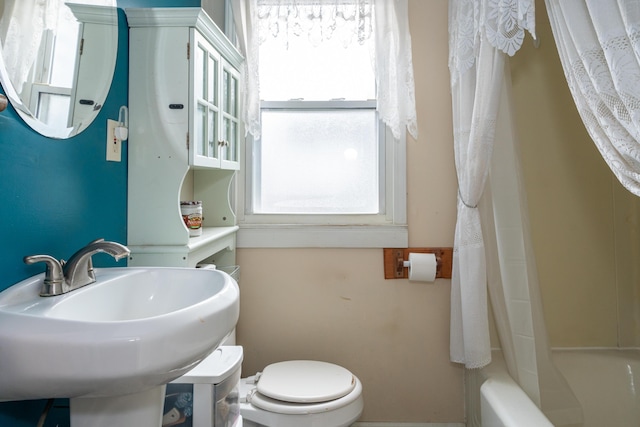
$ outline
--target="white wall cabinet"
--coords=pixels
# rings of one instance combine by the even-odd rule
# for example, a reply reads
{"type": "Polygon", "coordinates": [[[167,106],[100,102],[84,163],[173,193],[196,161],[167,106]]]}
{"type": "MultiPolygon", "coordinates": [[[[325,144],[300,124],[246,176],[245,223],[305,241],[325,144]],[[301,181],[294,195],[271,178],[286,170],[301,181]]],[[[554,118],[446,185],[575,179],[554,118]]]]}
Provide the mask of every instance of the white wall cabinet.
{"type": "Polygon", "coordinates": [[[215,263],[224,258],[221,265],[233,263],[235,255],[236,216],[229,196],[235,171],[239,169],[239,138],[242,133],[240,118],[240,68],[243,58],[203,10],[199,8],[148,8],[144,9],[125,9],[130,29],[129,87],[128,192],[128,245],[132,252],[128,265],[152,265],[193,266],[216,255],[215,263]],[[180,199],[190,199],[203,201],[203,235],[191,238],[180,214],[180,199]]]}
{"type": "Polygon", "coordinates": [[[67,3],[69,7],[80,24],[78,38],[78,54],[75,59],[73,84],[71,85],[70,108],[67,126],[77,129],[85,127],[92,121],[96,114],[95,110],[101,108],[108,94],[108,87],[97,87],[96,82],[111,82],[116,60],[118,21],[117,12],[111,7],[85,4],[67,3]],[[96,98],[97,93],[102,94],[100,98],[96,98]]]}
{"type": "Polygon", "coordinates": [[[190,144],[190,163],[195,166],[218,167],[225,169],[238,169],[239,141],[239,72],[222,56],[200,32],[192,31],[193,37],[191,43],[195,57],[191,64],[194,68],[190,74],[194,76],[193,87],[192,109],[195,118],[191,122],[192,127],[190,133],[193,137],[194,144],[190,144]]]}

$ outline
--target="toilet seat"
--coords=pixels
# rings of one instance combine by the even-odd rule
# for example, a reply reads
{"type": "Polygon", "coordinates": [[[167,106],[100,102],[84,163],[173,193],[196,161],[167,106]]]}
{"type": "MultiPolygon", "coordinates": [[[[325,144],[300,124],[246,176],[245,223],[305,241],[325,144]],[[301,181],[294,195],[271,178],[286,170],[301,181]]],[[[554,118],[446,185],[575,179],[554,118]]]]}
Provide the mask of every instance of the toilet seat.
{"type": "Polygon", "coordinates": [[[331,363],[306,360],[296,360],[275,363],[267,366],[263,371],[257,383],[257,390],[264,396],[283,401],[297,403],[311,403],[324,402],[340,398],[351,392],[355,386],[355,378],[351,372],[340,366],[331,363]]]}
{"type": "Polygon", "coordinates": [[[261,374],[256,376],[257,380],[256,388],[247,396],[247,400],[252,405],[263,410],[280,414],[297,415],[325,413],[347,406],[361,397],[362,387],[360,381],[349,371],[343,367],[325,362],[313,361],[288,361],[273,364],[266,367],[261,374]]]}

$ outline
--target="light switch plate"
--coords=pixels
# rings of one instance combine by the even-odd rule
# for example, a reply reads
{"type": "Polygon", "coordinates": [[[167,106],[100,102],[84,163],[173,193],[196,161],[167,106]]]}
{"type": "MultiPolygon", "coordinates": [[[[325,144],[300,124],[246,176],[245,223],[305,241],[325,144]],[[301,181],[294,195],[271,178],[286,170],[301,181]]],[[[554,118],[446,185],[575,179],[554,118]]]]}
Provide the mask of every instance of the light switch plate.
{"type": "Polygon", "coordinates": [[[106,160],[108,161],[121,162],[121,149],[122,143],[120,139],[115,136],[115,130],[119,123],[115,120],[107,119],[107,130],[106,153],[106,160]]]}

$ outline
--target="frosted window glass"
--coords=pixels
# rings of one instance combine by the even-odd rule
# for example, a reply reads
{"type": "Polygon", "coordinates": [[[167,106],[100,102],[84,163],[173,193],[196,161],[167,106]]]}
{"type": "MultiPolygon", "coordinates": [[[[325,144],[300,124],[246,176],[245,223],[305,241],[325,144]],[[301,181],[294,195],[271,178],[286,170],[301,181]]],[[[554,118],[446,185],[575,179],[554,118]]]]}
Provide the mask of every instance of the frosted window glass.
{"type": "Polygon", "coordinates": [[[254,213],[370,214],[379,212],[379,153],[377,133],[377,119],[375,110],[263,110],[262,115],[263,140],[257,142],[254,158],[254,189],[254,213]]]}

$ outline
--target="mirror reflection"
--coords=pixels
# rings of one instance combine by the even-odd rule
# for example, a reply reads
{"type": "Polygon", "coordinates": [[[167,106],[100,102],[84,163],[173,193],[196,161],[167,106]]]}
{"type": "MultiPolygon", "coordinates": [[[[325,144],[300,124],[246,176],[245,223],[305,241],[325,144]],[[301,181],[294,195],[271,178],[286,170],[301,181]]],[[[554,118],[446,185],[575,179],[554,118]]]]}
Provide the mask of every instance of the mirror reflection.
{"type": "Polygon", "coordinates": [[[55,138],[67,138],[77,134],[89,126],[100,110],[111,86],[117,51],[117,19],[116,0],[77,0],[71,3],[60,0],[0,0],[0,82],[11,103],[28,125],[43,135],[55,138]]]}

